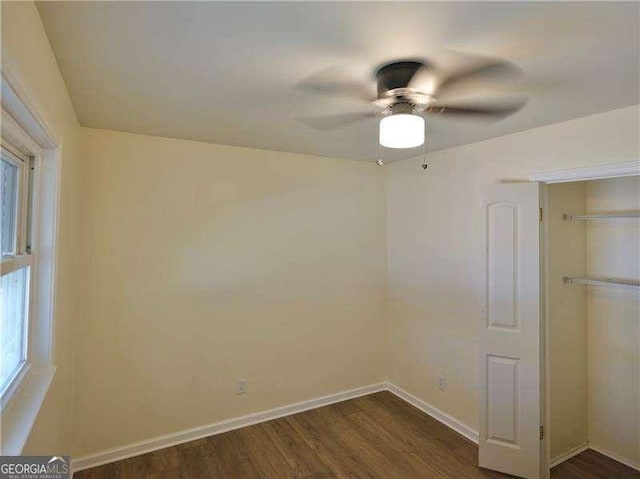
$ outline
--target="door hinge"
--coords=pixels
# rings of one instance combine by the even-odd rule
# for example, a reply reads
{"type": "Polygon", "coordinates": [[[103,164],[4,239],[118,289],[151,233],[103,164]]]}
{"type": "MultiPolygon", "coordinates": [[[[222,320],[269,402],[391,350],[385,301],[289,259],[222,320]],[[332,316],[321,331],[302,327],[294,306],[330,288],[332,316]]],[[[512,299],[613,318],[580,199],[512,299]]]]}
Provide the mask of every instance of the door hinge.
{"type": "Polygon", "coordinates": [[[544,427],[542,426],[540,426],[539,431],[539,435],[541,441],[544,437],[544,427]]]}
{"type": "Polygon", "coordinates": [[[539,222],[543,223],[543,210],[540,206],[539,211],[539,222]]]}

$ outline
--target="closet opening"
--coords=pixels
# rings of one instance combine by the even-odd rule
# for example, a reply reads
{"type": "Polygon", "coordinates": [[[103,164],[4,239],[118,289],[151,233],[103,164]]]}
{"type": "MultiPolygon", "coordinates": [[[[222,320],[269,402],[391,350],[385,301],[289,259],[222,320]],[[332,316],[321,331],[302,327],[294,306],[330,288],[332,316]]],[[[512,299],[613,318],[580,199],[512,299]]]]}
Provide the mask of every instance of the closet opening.
{"type": "Polygon", "coordinates": [[[546,455],[552,479],[556,473],[572,472],[583,477],[635,477],[640,477],[640,354],[640,175],[547,184],[545,222],[546,249],[545,270],[545,299],[546,455]]]}

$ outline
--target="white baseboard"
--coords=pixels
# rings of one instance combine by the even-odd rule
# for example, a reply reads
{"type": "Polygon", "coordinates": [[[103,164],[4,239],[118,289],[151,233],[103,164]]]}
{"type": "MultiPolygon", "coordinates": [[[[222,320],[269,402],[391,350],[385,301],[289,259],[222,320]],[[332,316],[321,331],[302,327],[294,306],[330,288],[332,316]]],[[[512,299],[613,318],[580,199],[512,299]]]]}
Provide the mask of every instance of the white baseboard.
{"type": "Polygon", "coordinates": [[[317,408],[338,402],[359,397],[381,391],[387,390],[475,443],[478,444],[478,432],[460,421],[432,406],[392,383],[386,382],[370,385],[264,411],[222,421],[203,426],[167,434],[82,457],[72,460],[72,471],[75,472],[125,459],[213,435],[252,425],[317,408]]]}
{"type": "MultiPolygon", "coordinates": [[[[72,471],[74,472],[102,465],[213,435],[279,418],[381,391],[387,390],[473,442],[478,444],[478,432],[469,426],[420,399],[392,383],[386,382],[370,385],[264,411],[226,420],[211,424],[164,435],[72,460],[72,471]]],[[[588,449],[592,449],[610,458],[639,471],[640,465],[628,460],[594,444],[583,444],[552,460],[551,468],[588,449]]]]}
{"type": "Polygon", "coordinates": [[[562,463],[583,452],[589,448],[589,443],[585,443],[571,449],[565,453],[552,459],[549,467],[552,468],[562,463]]]}
{"type": "Polygon", "coordinates": [[[392,383],[388,382],[387,389],[394,394],[422,411],[465,437],[478,445],[479,437],[478,432],[462,422],[427,403],[392,383]]]}
{"type": "Polygon", "coordinates": [[[640,471],[640,464],[634,462],[620,456],[608,450],[596,445],[590,443],[589,448],[614,460],[634,469],[640,471]]]}
{"type": "Polygon", "coordinates": [[[72,460],[71,468],[73,472],[98,466],[154,451],[213,435],[256,424],[354,398],[382,391],[387,389],[387,383],[378,383],[321,397],[231,419],[225,420],[207,425],[163,435],[72,460]]]}

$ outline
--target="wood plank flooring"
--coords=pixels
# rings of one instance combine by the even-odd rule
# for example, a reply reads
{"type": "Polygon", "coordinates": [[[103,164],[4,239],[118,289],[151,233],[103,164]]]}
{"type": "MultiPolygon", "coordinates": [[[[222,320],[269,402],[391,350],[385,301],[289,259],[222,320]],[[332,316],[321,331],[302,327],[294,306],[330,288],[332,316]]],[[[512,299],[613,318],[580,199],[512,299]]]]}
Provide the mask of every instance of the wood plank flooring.
{"type": "MultiPolygon", "coordinates": [[[[140,478],[149,479],[250,478],[307,478],[311,479],[334,478],[396,478],[400,479],[447,478],[507,478],[511,476],[477,468],[477,446],[427,415],[388,392],[374,394],[206,438],[76,473],[75,479],[140,478]]],[[[595,478],[640,478],[640,473],[592,451],[587,451],[553,469],[551,479],[595,478]]]]}
{"type": "Polygon", "coordinates": [[[552,469],[551,479],[558,479],[599,478],[602,479],[635,479],[640,478],[640,472],[633,469],[592,450],[587,450],[569,460],[562,463],[552,469]]]}

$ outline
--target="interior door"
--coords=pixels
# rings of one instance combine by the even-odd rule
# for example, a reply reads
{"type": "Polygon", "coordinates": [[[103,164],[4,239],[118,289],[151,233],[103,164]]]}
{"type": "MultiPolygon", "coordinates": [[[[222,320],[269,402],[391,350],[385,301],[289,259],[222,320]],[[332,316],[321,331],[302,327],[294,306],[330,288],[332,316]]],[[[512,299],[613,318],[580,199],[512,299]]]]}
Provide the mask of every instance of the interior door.
{"type": "Polygon", "coordinates": [[[481,331],[480,336],[480,411],[479,466],[526,478],[541,478],[541,435],[542,415],[541,358],[543,299],[541,250],[542,242],[541,204],[542,190],[538,183],[489,184],[481,189],[482,204],[484,255],[484,287],[481,331]]]}

